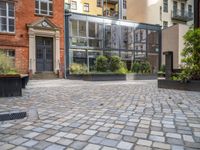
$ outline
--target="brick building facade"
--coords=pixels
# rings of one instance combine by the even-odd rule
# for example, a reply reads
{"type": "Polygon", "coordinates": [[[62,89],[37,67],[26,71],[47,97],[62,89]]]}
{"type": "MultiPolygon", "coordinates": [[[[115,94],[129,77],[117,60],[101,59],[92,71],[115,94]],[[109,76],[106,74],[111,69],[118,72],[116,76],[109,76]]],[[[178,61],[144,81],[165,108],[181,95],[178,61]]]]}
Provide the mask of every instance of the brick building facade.
{"type": "Polygon", "coordinates": [[[16,67],[20,73],[28,73],[30,72],[34,74],[36,72],[51,71],[56,73],[61,72],[64,62],[64,0],[48,0],[44,1],[40,0],[0,0],[0,50],[3,50],[13,57],[15,62],[16,67]]]}

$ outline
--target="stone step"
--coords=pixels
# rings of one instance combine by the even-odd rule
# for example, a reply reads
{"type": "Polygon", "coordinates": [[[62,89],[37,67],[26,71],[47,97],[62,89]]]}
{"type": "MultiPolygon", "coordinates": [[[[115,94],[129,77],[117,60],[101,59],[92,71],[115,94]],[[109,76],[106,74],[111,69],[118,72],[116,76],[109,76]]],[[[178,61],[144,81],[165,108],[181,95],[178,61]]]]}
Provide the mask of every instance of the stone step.
{"type": "Polygon", "coordinates": [[[57,79],[58,77],[55,73],[51,72],[44,72],[42,73],[35,73],[34,76],[33,74],[31,79],[34,80],[43,80],[48,79],[46,80],[51,79],[57,79]]]}

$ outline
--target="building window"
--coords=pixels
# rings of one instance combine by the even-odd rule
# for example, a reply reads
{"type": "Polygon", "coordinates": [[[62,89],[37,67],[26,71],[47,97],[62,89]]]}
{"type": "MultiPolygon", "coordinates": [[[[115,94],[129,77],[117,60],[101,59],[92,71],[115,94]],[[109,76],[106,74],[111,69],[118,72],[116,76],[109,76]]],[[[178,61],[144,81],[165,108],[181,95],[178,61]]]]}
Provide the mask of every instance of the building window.
{"type": "Polygon", "coordinates": [[[181,16],[184,16],[185,14],[185,4],[183,3],[181,3],[181,16]]]}
{"type": "Polygon", "coordinates": [[[124,18],[122,19],[127,20],[127,17],[125,16],[122,17],[124,18]]]}
{"type": "Polygon", "coordinates": [[[0,4],[0,32],[14,32],[15,30],[15,16],[14,3],[10,2],[1,1],[0,4]]]}
{"type": "Polygon", "coordinates": [[[84,3],[84,8],[82,9],[86,12],[89,12],[89,4],[88,3],[84,3]]]}
{"type": "Polygon", "coordinates": [[[168,0],[163,0],[163,10],[164,12],[168,12],[168,0]]]}
{"type": "Polygon", "coordinates": [[[71,1],[71,9],[76,10],[77,10],[77,2],[75,1],[71,1]]]}
{"type": "Polygon", "coordinates": [[[102,7],[102,0],[97,0],[97,7],[102,7]]]}
{"type": "Polygon", "coordinates": [[[192,5],[188,5],[188,13],[189,17],[192,17],[192,5]]]}
{"type": "Polygon", "coordinates": [[[41,15],[53,15],[53,0],[35,0],[35,13],[41,15]]]}
{"type": "Polygon", "coordinates": [[[167,28],[168,26],[168,22],[167,21],[163,21],[163,29],[167,28]]]}
{"type": "Polygon", "coordinates": [[[123,0],[123,8],[126,9],[127,7],[127,1],[125,0],[123,0]]]}
{"type": "Polygon", "coordinates": [[[174,13],[177,13],[177,1],[173,1],[173,9],[174,13]]]}

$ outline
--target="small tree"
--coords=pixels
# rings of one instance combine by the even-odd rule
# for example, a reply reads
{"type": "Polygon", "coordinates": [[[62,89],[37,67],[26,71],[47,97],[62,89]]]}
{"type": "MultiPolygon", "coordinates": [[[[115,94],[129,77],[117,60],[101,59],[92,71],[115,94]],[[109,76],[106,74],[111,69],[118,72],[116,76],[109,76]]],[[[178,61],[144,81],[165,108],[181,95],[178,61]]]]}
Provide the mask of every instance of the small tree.
{"type": "Polygon", "coordinates": [[[200,29],[190,29],[186,34],[184,37],[185,41],[185,48],[183,50],[182,55],[184,58],[183,57],[182,61],[184,64],[183,70],[180,76],[181,79],[184,80],[191,80],[189,79],[196,80],[200,80],[200,29]]]}
{"type": "Polygon", "coordinates": [[[96,70],[99,72],[106,72],[108,69],[108,58],[104,56],[98,56],[96,60],[96,70]]]}
{"type": "Polygon", "coordinates": [[[88,69],[87,70],[87,66],[84,64],[80,64],[74,63],[70,65],[70,73],[75,74],[86,74],[88,69]]]}

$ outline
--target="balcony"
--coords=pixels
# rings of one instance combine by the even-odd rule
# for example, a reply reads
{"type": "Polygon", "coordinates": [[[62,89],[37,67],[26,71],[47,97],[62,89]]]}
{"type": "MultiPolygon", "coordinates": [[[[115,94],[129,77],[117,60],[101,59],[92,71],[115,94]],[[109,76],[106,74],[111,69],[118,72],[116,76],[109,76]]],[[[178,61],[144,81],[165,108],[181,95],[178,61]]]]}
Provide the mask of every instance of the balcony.
{"type": "Polygon", "coordinates": [[[115,4],[119,3],[119,0],[104,0],[104,3],[106,3],[106,2],[111,4],[115,4]]]}
{"type": "Polygon", "coordinates": [[[118,18],[119,15],[118,11],[110,10],[105,10],[103,15],[109,17],[118,18]]]}
{"type": "Polygon", "coordinates": [[[172,11],[172,19],[175,20],[186,22],[193,20],[193,14],[194,13],[185,11],[179,10],[176,10],[172,11]]]}

